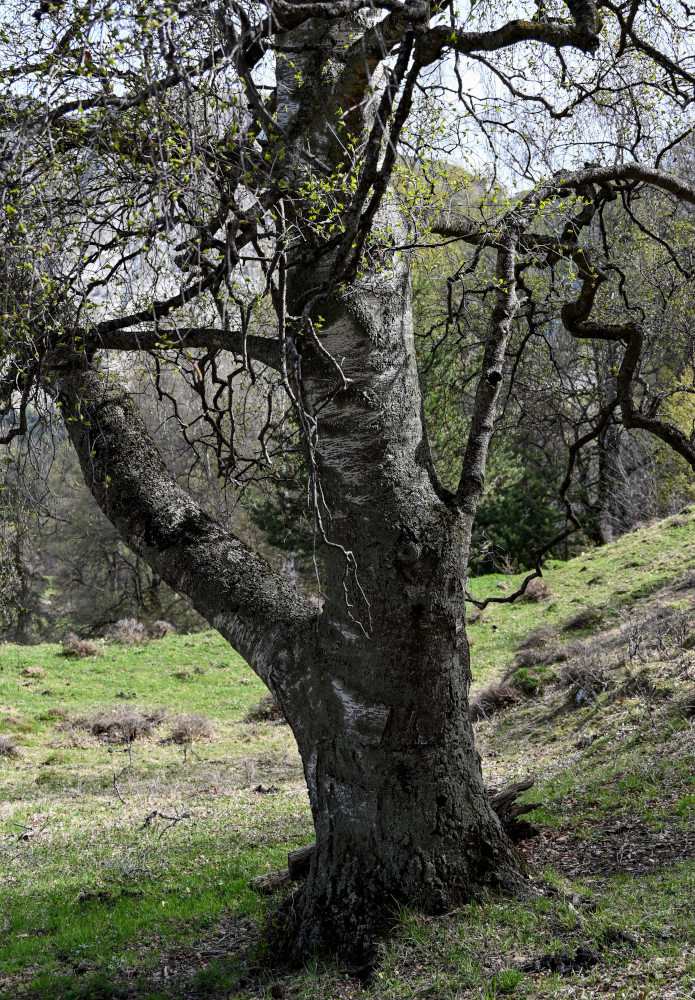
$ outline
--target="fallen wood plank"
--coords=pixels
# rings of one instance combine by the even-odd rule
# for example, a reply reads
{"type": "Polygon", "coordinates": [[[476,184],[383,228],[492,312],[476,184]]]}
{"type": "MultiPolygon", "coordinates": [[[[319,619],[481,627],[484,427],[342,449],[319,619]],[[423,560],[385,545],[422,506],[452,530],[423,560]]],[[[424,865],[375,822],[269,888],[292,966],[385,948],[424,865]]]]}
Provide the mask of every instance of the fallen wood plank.
{"type": "Polygon", "coordinates": [[[288,869],[290,881],[297,881],[303,878],[308,874],[312,858],[315,853],[316,847],[314,843],[288,853],[288,869]]]}
{"type": "Polygon", "coordinates": [[[250,880],[247,884],[250,889],[264,895],[269,895],[277,891],[290,882],[289,873],[287,869],[282,869],[257,876],[250,880]]]}

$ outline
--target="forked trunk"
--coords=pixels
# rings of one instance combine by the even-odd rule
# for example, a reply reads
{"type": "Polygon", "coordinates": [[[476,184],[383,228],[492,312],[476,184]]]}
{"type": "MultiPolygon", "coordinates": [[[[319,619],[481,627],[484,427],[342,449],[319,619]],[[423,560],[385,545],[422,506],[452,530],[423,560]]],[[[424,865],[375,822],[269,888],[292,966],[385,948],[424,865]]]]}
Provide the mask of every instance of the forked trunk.
{"type": "MultiPolygon", "coordinates": [[[[511,888],[520,881],[513,853],[486,798],[468,712],[470,669],[465,629],[465,577],[472,521],[480,492],[508,327],[516,307],[512,254],[500,258],[498,299],[465,459],[463,488],[456,497],[441,488],[431,464],[424,426],[412,326],[409,261],[387,245],[407,241],[394,207],[382,206],[379,222],[386,246],[373,253],[377,263],[350,286],[314,298],[337,260],[323,258],[316,271],[289,268],[287,331],[296,331],[304,302],[315,301],[313,338],[304,326],[293,347],[302,364],[288,375],[302,409],[304,435],[325,558],[325,604],[321,615],[283,578],[211,520],[169,477],[132,404],[115,380],[80,370],[57,384],[87,483],[122,535],[173,588],[188,595],[197,610],[222,632],[271,688],[292,726],[304,764],[318,846],[306,881],[292,907],[298,918],[294,951],[303,955],[319,947],[360,956],[370,948],[383,911],[398,900],[436,911],[458,903],[482,883],[511,888]]],[[[277,67],[286,84],[280,104],[291,125],[300,51],[310,52],[304,37],[288,40],[288,57],[277,67]]],[[[351,77],[362,108],[360,87],[369,89],[374,81],[358,62],[351,77]]],[[[328,160],[341,151],[317,142],[308,144],[328,160]]],[[[332,98],[337,123],[343,100],[337,90],[332,98]]]]}
{"type": "Polygon", "coordinates": [[[301,892],[299,945],[302,951],[319,947],[364,953],[377,929],[380,913],[400,900],[434,911],[453,906],[482,884],[515,885],[519,880],[515,859],[485,793],[468,710],[471,673],[465,629],[465,582],[471,518],[436,482],[425,442],[411,320],[408,263],[401,259],[389,273],[365,279],[346,299],[336,298],[324,308],[324,346],[340,362],[349,387],[331,396],[337,374],[317,359],[303,366],[307,401],[332,400],[319,412],[316,454],[324,505],[327,598],[307,672],[310,679],[304,705],[287,705],[304,763],[318,845],[308,879],[301,892]]]}
{"type": "Polygon", "coordinates": [[[380,913],[398,900],[436,911],[464,899],[481,883],[511,888],[519,881],[514,855],[486,798],[468,712],[470,669],[465,629],[465,579],[472,511],[437,484],[425,441],[412,331],[407,260],[396,260],[388,272],[366,277],[347,294],[323,303],[323,351],[304,351],[301,391],[317,427],[313,456],[319,477],[324,535],[326,601],[321,616],[301,594],[200,510],[169,476],[132,403],[115,379],[84,370],[59,380],[68,429],[93,493],[123,536],[173,588],[188,595],[197,609],[230,640],[274,692],[293,728],[304,765],[316,833],[317,850],[294,910],[300,917],[295,948],[301,955],[318,947],[364,955],[378,929],[380,913]],[[340,361],[341,375],[325,353],[340,361]]]}

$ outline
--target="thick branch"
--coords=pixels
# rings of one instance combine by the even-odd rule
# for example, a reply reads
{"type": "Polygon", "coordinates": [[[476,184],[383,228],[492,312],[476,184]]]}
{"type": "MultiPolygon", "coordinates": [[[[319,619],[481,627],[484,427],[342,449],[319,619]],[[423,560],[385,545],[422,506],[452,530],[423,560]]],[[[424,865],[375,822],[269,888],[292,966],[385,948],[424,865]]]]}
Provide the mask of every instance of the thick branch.
{"type": "Polygon", "coordinates": [[[311,603],[260,558],[203,511],[172,479],[131,398],[118,379],[89,369],[66,376],[58,382],[58,394],[70,438],[78,454],[84,477],[102,510],[134,551],[138,552],[173,589],[189,597],[194,607],[229,640],[283,703],[287,690],[301,678],[300,652],[311,640],[316,612],[311,603]]]}
{"type": "Polygon", "coordinates": [[[677,427],[639,410],[635,405],[633,397],[633,382],[640,363],[644,336],[641,325],[630,320],[622,324],[610,324],[590,319],[598,289],[606,276],[596,269],[592,270],[580,250],[579,263],[582,287],[576,300],[565,305],[561,312],[562,323],[574,337],[626,342],[626,348],[617,377],[617,398],[620,408],[624,426],[630,429],[641,429],[647,431],[665,442],[679,454],[695,469],[695,447],[689,438],[677,427]]]}
{"type": "MultiPolygon", "coordinates": [[[[498,246],[505,227],[513,225],[523,234],[539,205],[556,196],[566,196],[571,192],[581,192],[595,185],[602,187],[625,181],[632,181],[645,184],[670,193],[687,204],[695,204],[695,186],[666,171],[637,163],[628,164],[609,166],[593,165],[578,171],[562,172],[540,183],[520,201],[496,220],[486,225],[468,215],[451,212],[442,212],[433,219],[430,225],[432,232],[451,239],[460,239],[472,245],[498,246]]],[[[541,239],[549,244],[551,240],[549,236],[541,239]]]]}
{"type": "Polygon", "coordinates": [[[432,63],[442,56],[446,50],[451,49],[465,55],[475,52],[493,52],[526,41],[540,42],[554,48],[573,47],[585,52],[594,53],[599,45],[600,20],[594,4],[589,0],[571,0],[567,3],[574,20],[574,25],[545,21],[513,20],[493,30],[478,32],[457,31],[445,26],[438,26],[431,29],[423,37],[418,48],[418,59],[424,64],[432,63]]]}
{"type": "Polygon", "coordinates": [[[484,352],[482,372],[477,386],[469,435],[463,460],[462,471],[457,493],[458,498],[464,510],[472,520],[483,491],[485,469],[490,440],[494,426],[494,417],[501,384],[505,353],[512,322],[518,310],[519,302],[516,293],[515,258],[514,246],[516,241],[516,234],[508,234],[505,247],[498,250],[496,272],[497,288],[491,326],[484,352]]]}
{"type": "Polygon", "coordinates": [[[202,348],[208,350],[224,350],[239,355],[244,355],[272,369],[279,370],[281,363],[281,351],[278,339],[251,335],[244,337],[243,333],[227,331],[212,327],[189,327],[165,329],[161,328],[134,331],[121,329],[107,332],[96,337],[97,345],[103,349],[126,351],[180,350],[194,348],[202,348]]]}

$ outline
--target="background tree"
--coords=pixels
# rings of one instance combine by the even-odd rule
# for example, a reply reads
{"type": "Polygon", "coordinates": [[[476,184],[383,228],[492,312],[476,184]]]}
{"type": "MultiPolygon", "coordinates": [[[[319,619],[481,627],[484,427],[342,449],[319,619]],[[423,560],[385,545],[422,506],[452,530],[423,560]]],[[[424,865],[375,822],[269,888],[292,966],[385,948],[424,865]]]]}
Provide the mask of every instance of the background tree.
{"type": "Polygon", "coordinates": [[[297,952],[323,947],[360,952],[373,941],[383,905],[397,898],[439,910],[485,883],[512,889],[521,884],[516,859],[487,801],[468,715],[469,666],[464,599],[470,542],[511,341],[536,299],[526,271],[555,286],[563,327],[574,337],[616,344],[620,359],[611,394],[570,447],[570,466],[618,408],[624,427],[652,433],[694,464],[689,437],[656,407],[639,373],[653,333],[622,292],[609,245],[595,248],[586,231],[615,195],[631,207],[645,184],[678,201],[695,202],[693,187],[664,169],[664,155],[690,127],[692,80],[688,14],[640,1],[629,9],[582,0],[528,9],[526,18],[505,20],[496,5],[348,0],[235,4],[177,4],[171,7],[55,5],[39,10],[10,4],[3,10],[3,233],[11,272],[3,332],[2,402],[10,441],[25,431],[28,408],[55,401],[91,491],[126,543],[230,641],[269,686],[291,723],[304,764],[317,839],[310,873],[293,905],[297,952]],[[196,434],[184,414],[179,422],[195,461],[209,454],[235,490],[257,481],[287,451],[302,461],[317,542],[322,550],[322,612],[186,491],[168,469],[139,412],[127,376],[133,352],[151,352],[155,389],[177,404],[172,378],[197,396],[196,434]],[[467,268],[480,284],[459,471],[447,488],[431,461],[414,343],[410,285],[410,250],[436,233],[473,249],[467,268]],[[464,218],[457,203],[419,204],[432,150],[481,159],[485,142],[495,155],[475,216],[464,218]],[[400,144],[417,167],[414,203],[393,182],[400,144]],[[247,400],[254,418],[265,411],[252,453],[238,433],[238,403],[247,400]]]}

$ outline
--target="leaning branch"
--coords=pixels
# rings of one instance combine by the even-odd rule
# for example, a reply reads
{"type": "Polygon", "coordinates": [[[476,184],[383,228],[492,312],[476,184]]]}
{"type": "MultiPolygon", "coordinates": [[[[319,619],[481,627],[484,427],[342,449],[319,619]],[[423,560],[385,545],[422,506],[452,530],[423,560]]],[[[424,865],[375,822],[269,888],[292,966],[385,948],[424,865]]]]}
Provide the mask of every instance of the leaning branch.
{"type": "Polygon", "coordinates": [[[78,455],[84,478],[104,513],[116,527],[128,546],[138,553],[174,589],[188,597],[201,615],[226,637],[276,695],[281,705],[290,685],[298,683],[302,677],[301,652],[312,640],[316,611],[312,604],[282,576],[205,512],[171,477],[129,394],[118,378],[87,368],[62,377],[57,381],[57,391],[68,433],[78,455]]]}
{"type": "Polygon", "coordinates": [[[199,348],[210,350],[222,350],[247,357],[275,370],[281,369],[280,347],[277,339],[228,331],[212,327],[155,327],[154,329],[138,330],[119,329],[95,336],[84,338],[89,349],[94,341],[94,348],[123,351],[160,351],[199,348]]]}
{"type": "Polygon", "coordinates": [[[423,35],[419,43],[417,55],[423,65],[430,64],[440,58],[449,49],[464,55],[479,52],[493,52],[523,42],[539,42],[554,48],[572,47],[592,55],[598,48],[601,22],[596,8],[591,0],[568,0],[567,5],[573,18],[574,24],[552,21],[515,19],[493,30],[478,32],[462,31],[443,26],[436,26],[423,35]]]}
{"type": "Polygon", "coordinates": [[[496,300],[492,315],[491,327],[486,342],[481,373],[476,390],[470,430],[463,459],[461,475],[457,490],[457,498],[462,510],[473,521],[484,486],[484,477],[490,440],[494,429],[494,420],[503,374],[505,354],[513,321],[520,305],[516,293],[515,254],[517,234],[513,231],[506,235],[504,246],[497,251],[496,278],[496,300]]]}

